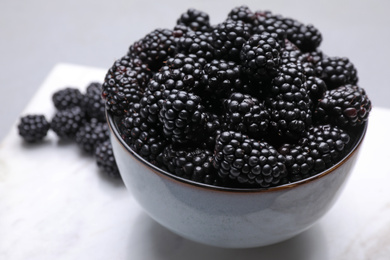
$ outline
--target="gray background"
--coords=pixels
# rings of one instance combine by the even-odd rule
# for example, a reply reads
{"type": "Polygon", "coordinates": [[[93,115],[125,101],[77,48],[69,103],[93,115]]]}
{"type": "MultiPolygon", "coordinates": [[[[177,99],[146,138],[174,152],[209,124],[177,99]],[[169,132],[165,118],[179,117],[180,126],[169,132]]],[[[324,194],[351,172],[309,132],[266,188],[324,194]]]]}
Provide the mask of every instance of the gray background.
{"type": "Polygon", "coordinates": [[[302,22],[314,24],[322,33],[324,38],[321,48],[329,56],[347,56],[359,70],[360,86],[365,88],[374,105],[380,107],[389,107],[387,100],[390,91],[388,72],[390,57],[389,45],[390,35],[390,14],[390,0],[368,0],[358,1],[348,0],[326,1],[311,1],[307,0],[291,1],[236,1],[230,0],[214,1],[210,0],[188,1],[171,0],[161,1],[114,0],[110,1],[76,0],[56,1],[34,0],[24,1],[0,0],[0,141],[4,138],[14,122],[18,119],[23,109],[56,63],[63,62],[105,68],[109,68],[115,60],[124,54],[130,44],[156,28],[172,28],[178,17],[191,6],[206,12],[210,15],[211,23],[217,23],[223,20],[232,8],[243,4],[248,6],[253,10],[270,10],[274,13],[295,18],[302,22]]]}

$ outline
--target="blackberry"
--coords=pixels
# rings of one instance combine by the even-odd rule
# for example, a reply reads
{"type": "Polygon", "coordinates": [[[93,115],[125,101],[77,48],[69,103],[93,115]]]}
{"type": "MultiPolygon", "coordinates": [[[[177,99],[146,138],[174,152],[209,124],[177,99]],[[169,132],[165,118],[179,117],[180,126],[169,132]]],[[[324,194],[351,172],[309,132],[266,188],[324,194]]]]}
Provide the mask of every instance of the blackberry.
{"type": "Polygon", "coordinates": [[[164,135],[175,143],[184,143],[196,141],[199,137],[199,132],[203,127],[206,121],[206,113],[199,96],[183,91],[175,90],[171,90],[168,96],[163,101],[161,105],[161,109],[159,114],[159,118],[163,125],[163,129],[164,135]]]}
{"type": "Polygon", "coordinates": [[[350,84],[354,85],[358,83],[357,71],[353,64],[349,60],[348,58],[342,57],[327,57],[317,63],[316,70],[319,77],[324,80],[327,85],[328,89],[333,89],[343,85],[350,84]]]}
{"type": "Polygon", "coordinates": [[[63,89],[62,89],[55,92],[52,96],[52,100],[57,110],[62,110],[81,105],[83,100],[83,95],[78,88],[68,87],[63,89]]]}
{"type": "Polygon", "coordinates": [[[341,126],[354,126],[363,124],[367,120],[372,107],[371,102],[366,94],[365,90],[355,85],[345,85],[329,91],[326,91],[324,98],[320,100],[314,113],[316,119],[321,122],[329,122],[341,126]]]}
{"type": "Polygon", "coordinates": [[[255,79],[269,78],[273,76],[277,73],[278,68],[280,59],[280,46],[276,40],[271,34],[267,33],[263,33],[259,35],[254,35],[245,42],[242,47],[240,54],[240,58],[242,62],[242,69],[244,73],[251,77],[255,79]]]}
{"type": "Polygon", "coordinates": [[[27,142],[32,143],[40,141],[46,136],[48,131],[50,128],[50,124],[46,119],[44,115],[36,114],[30,114],[32,115],[27,115],[20,118],[20,121],[18,125],[18,132],[21,137],[27,142]]]}
{"type": "Polygon", "coordinates": [[[124,115],[129,108],[135,103],[139,102],[143,94],[145,88],[151,77],[151,73],[147,66],[138,59],[132,59],[127,55],[116,61],[106,74],[104,82],[102,86],[102,96],[106,103],[107,110],[113,114],[119,116],[124,115]]]}
{"type": "Polygon", "coordinates": [[[85,152],[89,154],[93,154],[97,145],[109,139],[109,128],[107,122],[101,122],[94,118],[92,118],[90,122],[85,123],[76,133],[75,140],[79,147],[85,152]]]}
{"type": "Polygon", "coordinates": [[[105,172],[108,176],[115,178],[119,178],[121,177],[116,163],[115,158],[110,140],[106,140],[106,141],[100,143],[96,146],[94,156],[95,154],[96,163],[98,167],[99,168],[105,172]]]}
{"type": "Polygon", "coordinates": [[[304,147],[308,151],[314,162],[312,171],[311,175],[318,173],[332,166],[340,160],[344,154],[350,141],[350,137],[348,133],[336,126],[328,125],[319,125],[310,127],[303,137],[298,141],[298,145],[304,147]]]}
{"type": "Polygon", "coordinates": [[[51,128],[60,138],[65,139],[73,139],[80,128],[86,123],[87,119],[84,111],[79,107],[73,107],[68,109],[57,111],[51,121],[51,128]]]}
{"type": "Polygon", "coordinates": [[[105,122],[106,119],[105,114],[105,102],[102,97],[102,84],[98,82],[91,82],[87,87],[86,93],[84,95],[83,104],[82,106],[86,113],[89,118],[95,118],[99,120],[100,121],[105,122]]]}
{"type": "Polygon", "coordinates": [[[244,5],[233,8],[230,12],[229,11],[228,18],[226,19],[236,21],[241,21],[250,25],[253,26],[257,25],[257,21],[255,13],[252,12],[248,6],[247,6],[244,5]]]}
{"type": "Polygon", "coordinates": [[[212,36],[213,40],[212,44],[215,49],[215,58],[220,59],[231,60],[239,62],[240,60],[240,52],[243,44],[250,38],[251,34],[251,30],[248,25],[241,21],[233,21],[231,20],[217,25],[215,29],[212,32],[212,36]]]}
{"type": "Polygon", "coordinates": [[[240,88],[243,83],[241,79],[241,66],[232,61],[218,60],[213,60],[204,66],[203,72],[202,82],[204,86],[204,91],[211,94],[220,97],[218,98],[225,97],[233,91],[240,88]]]}
{"type": "Polygon", "coordinates": [[[138,41],[132,44],[129,48],[128,55],[132,58],[136,58],[140,59],[143,63],[147,64],[151,70],[156,71],[161,67],[164,61],[170,57],[173,57],[177,53],[176,38],[173,30],[165,29],[156,29],[138,41]]]}
{"type": "Polygon", "coordinates": [[[164,148],[163,155],[163,160],[164,164],[170,172],[177,176],[187,179],[202,183],[213,185],[218,185],[218,176],[215,169],[212,164],[212,152],[208,150],[197,148],[190,147],[182,148],[178,148],[170,144],[164,148]]]}
{"type": "Polygon", "coordinates": [[[214,48],[211,44],[212,39],[211,38],[211,33],[195,32],[191,31],[182,36],[178,41],[177,46],[180,53],[190,54],[194,54],[199,57],[209,61],[214,58],[214,48]]]}
{"type": "Polygon", "coordinates": [[[311,77],[307,77],[307,79],[304,83],[305,87],[310,98],[314,104],[312,105],[316,106],[319,100],[320,100],[324,97],[327,90],[327,87],[325,83],[322,79],[319,78],[314,76],[309,76],[311,77]]]}
{"type": "Polygon", "coordinates": [[[285,47],[285,42],[287,38],[287,33],[286,35],[285,27],[282,21],[272,18],[266,18],[268,19],[259,20],[259,25],[253,28],[253,34],[257,34],[268,33],[272,35],[272,37],[276,39],[281,47],[285,47]]]}
{"type": "Polygon", "coordinates": [[[177,21],[177,25],[182,25],[188,27],[192,30],[195,31],[206,32],[211,30],[211,28],[209,20],[209,15],[204,12],[191,8],[186,11],[188,12],[183,13],[177,21]]]}
{"type": "Polygon", "coordinates": [[[229,98],[224,101],[224,106],[226,111],[225,116],[225,120],[228,129],[245,134],[256,137],[267,132],[270,120],[270,116],[268,112],[263,103],[258,101],[258,99],[246,94],[238,93],[232,93],[229,98]]]}
{"type": "Polygon", "coordinates": [[[286,143],[280,146],[278,150],[281,154],[285,156],[286,160],[285,164],[288,172],[288,181],[293,182],[298,181],[309,177],[311,176],[315,161],[313,157],[310,154],[310,149],[306,146],[302,146],[294,144],[286,143]]]}
{"type": "Polygon", "coordinates": [[[280,65],[286,65],[290,63],[296,63],[300,62],[300,61],[302,54],[301,50],[294,44],[288,40],[285,40],[285,43],[283,48],[281,48],[280,55],[280,65]]]}
{"type": "Polygon", "coordinates": [[[208,112],[207,114],[205,126],[204,130],[205,132],[205,136],[204,140],[201,144],[201,148],[209,149],[210,150],[214,150],[216,138],[222,132],[223,126],[222,117],[216,114],[208,112]]]}
{"type": "Polygon", "coordinates": [[[167,142],[164,137],[162,131],[162,126],[156,122],[152,123],[147,121],[147,119],[143,118],[140,113],[142,107],[138,104],[136,104],[131,111],[128,112],[127,115],[122,118],[119,123],[119,128],[122,135],[123,140],[138,154],[150,162],[155,165],[160,166],[162,162],[161,153],[167,142]]]}
{"type": "Polygon", "coordinates": [[[272,80],[270,93],[266,100],[266,105],[270,110],[271,121],[270,124],[270,130],[279,136],[286,137],[291,140],[297,139],[307,127],[311,125],[312,121],[312,115],[311,110],[312,104],[307,92],[304,82],[306,81],[302,68],[299,64],[289,63],[289,64],[281,66],[278,75],[272,80]]]}
{"type": "Polygon", "coordinates": [[[223,179],[230,179],[236,182],[237,186],[265,187],[275,186],[279,184],[283,181],[287,174],[285,164],[285,157],[278,153],[276,149],[266,142],[257,141],[239,133],[231,131],[227,131],[220,134],[216,141],[213,163],[218,172],[219,176],[223,179]]]}

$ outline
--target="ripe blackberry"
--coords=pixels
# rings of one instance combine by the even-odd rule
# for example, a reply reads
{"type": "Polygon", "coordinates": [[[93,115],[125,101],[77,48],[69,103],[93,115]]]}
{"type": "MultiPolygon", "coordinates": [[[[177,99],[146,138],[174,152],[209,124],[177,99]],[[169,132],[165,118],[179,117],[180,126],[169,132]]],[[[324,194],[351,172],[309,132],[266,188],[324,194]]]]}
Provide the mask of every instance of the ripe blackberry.
{"type": "Polygon", "coordinates": [[[246,94],[238,93],[232,93],[229,98],[224,101],[225,112],[225,122],[228,129],[245,134],[253,137],[257,137],[262,134],[266,133],[268,129],[270,118],[268,111],[265,107],[263,103],[258,101],[258,99],[246,94]]]}
{"type": "Polygon", "coordinates": [[[128,112],[127,115],[122,118],[119,123],[120,132],[121,132],[123,140],[138,154],[153,164],[159,166],[162,162],[161,153],[167,142],[166,141],[163,135],[162,126],[156,122],[148,122],[147,119],[142,117],[140,113],[142,107],[138,104],[135,104],[131,111],[128,112]]]}
{"type": "Polygon", "coordinates": [[[21,137],[27,142],[32,143],[40,141],[47,135],[47,133],[50,128],[50,124],[46,119],[44,115],[34,114],[30,115],[27,115],[20,118],[20,121],[18,125],[18,132],[21,137]]]}
{"type": "Polygon", "coordinates": [[[249,39],[251,35],[250,28],[247,24],[241,21],[234,21],[230,20],[217,25],[215,29],[212,32],[212,36],[213,40],[212,44],[215,49],[215,58],[220,59],[231,60],[239,62],[240,60],[240,52],[243,44],[249,39]]]}
{"type": "Polygon", "coordinates": [[[321,122],[329,122],[341,126],[354,126],[363,124],[368,118],[371,108],[371,102],[366,94],[364,89],[354,85],[345,85],[329,91],[326,91],[324,98],[320,100],[314,113],[316,119],[321,122]]]}
{"type": "Polygon", "coordinates": [[[297,46],[288,40],[287,39],[283,42],[285,42],[284,46],[280,51],[280,66],[289,64],[290,63],[296,63],[300,62],[300,59],[302,55],[302,53],[297,46]]]}
{"type": "Polygon", "coordinates": [[[324,97],[327,90],[327,86],[323,80],[319,78],[314,76],[309,76],[311,77],[307,77],[307,79],[304,83],[304,85],[310,98],[314,104],[312,106],[316,106],[319,101],[320,100],[324,97]]]}
{"type": "Polygon", "coordinates": [[[187,143],[196,141],[199,137],[199,131],[204,128],[204,125],[206,121],[206,115],[204,107],[201,103],[201,99],[199,96],[183,91],[175,90],[171,90],[168,96],[162,101],[161,108],[159,115],[160,122],[163,124],[163,129],[164,135],[175,143],[187,143]]]}
{"type": "Polygon", "coordinates": [[[195,32],[191,31],[180,37],[177,43],[178,51],[181,53],[190,54],[194,54],[199,57],[209,61],[213,59],[214,55],[214,48],[211,44],[212,40],[211,33],[195,32]]]}
{"type": "Polygon", "coordinates": [[[95,151],[95,156],[96,162],[98,167],[102,170],[109,176],[113,178],[119,178],[121,177],[117,166],[113,152],[112,145],[109,139],[105,141],[100,143],[96,146],[95,151]]]}
{"type": "Polygon", "coordinates": [[[79,147],[85,152],[89,154],[93,154],[97,145],[109,139],[109,130],[107,122],[101,122],[94,118],[92,118],[90,122],[85,123],[76,133],[75,140],[79,147]]]}
{"type": "Polygon", "coordinates": [[[178,148],[170,144],[164,148],[163,153],[163,160],[164,164],[170,172],[180,177],[181,177],[198,182],[213,185],[218,185],[218,176],[215,169],[212,164],[212,152],[208,150],[197,148],[190,147],[182,148],[178,148]]]}
{"type": "Polygon", "coordinates": [[[308,126],[312,124],[311,102],[304,84],[305,80],[302,67],[298,64],[290,63],[289,64],[281,66],[278,75],[272,80],[270,93],[266,100],[266,105],[270,110],[271,121],[270,124],[270,129],[276,135],[293,140],[297,139],[308,126]]]}
{"type": "Polygon", "coordinates": [[[236,63],[232,61],[218,60],[213,60],[204,66],[203,72],[202,82],[204,86],[203,90],[212,95],[218,96],[219,98],[226,97],[233,91],[240,88],[243,83],[241,79],[241,66],[236,63]]]}
{"type": "Polygon", "coordinates": [[[107,110],[117,116],[124,115],[129,108],[135,103],[139,102],[146,86],[151,78],[151,73],[146,65],[142,63],[139,59],[132,59],[127,55],[116,61],[106,74],[104,82],[102,86],[102,96],[106,103],[107,110]]]}
{"type": "Polygon", "coordinates": [[[60,138],[65,139],[73,139],[80,128],[86,123],[87,119],[84,111],[79,107],[73,107],[68,109],[57,111],[51,121],[51,128],[60,138]]]}
{"type": "Polygon", "coordinates": [[[273,38],[275,38],[279,44],[282,48],[285,47],[285,42],[287,38],[287,36],[283,22],[277,19],[270,17],[266,19],[258,19],[258,21],[259,25],[253,28],[253,34],[258,34],[267,33],[271,34],[273,38]]]}
{"type": "Polygon", "coordinates": [[[313,167],[311,175],[318,173],[332,166],[340,160],[345,153],[348,143],[349,145],[350,137],[347,132],[336,126],[328,125],[319,125],[310,127],[303,137],[298,141],[298,145],[304,147],[309,153],[310,157],[312,157],[314,161],[313,167]]]}
{"type": "Polygon", "coordinates": [[[206,32],[211,30],[211,28],[209,20],[209,15],[204,12],[191,8],[186,11],[188,12],[183,13],[177,21],[177,25],[183,25],[190,28],[191,30],[195,31],[206,32]]]}
{"type": "Polygon", "coordinates": [[[57,110],[62,110],[81,105],[83,100],[83,95],[78,88],[68,87],[63,89],[62,89],[55,92],[52,96],[52,100],[57,110]]]}
{"type": "Polygon", "coordinates": [[[132,44],[129,48],[128,54],[131,58],[135,58],[139,59],[144,63],[148,65],[151,70],[156,71],[160,68],[165,60],[169,58],[174,56],[177,52],[176,47],[176,34],[174,34],[174,31],[167,29],[156,29],[138,41],[132,44]]]}
{"type": "Polygon", "coordinates": [[[278,68],[280,59],[280,46],[276,40],[271,34],[267,33],[263,33],[259,35],[254,35],[245,42],[242,47],[240,54],[240,58],[242,62],[242,71],[247,75],[255,79],[269,78],[273,76],[277,73],[278,68]]]}
{"type": "Polygon", "coordinates": [[[222,117],[216,114],[209,112],[207,112],[207,114],[205,126],[204,130],[205,134],[205,138],[201,144],[201,148],[209,149],[210,150],[214,150],[216,138],[222,132],[223,126],[222,117]]]}
{"type": "Polygon", "coordinates": [[[93,82],[88,85],[85,95],[84,93],[83,105],[82,106],[86,113],[89,118],[95,118],[99,120],[100,121],[105,122],[106,119],[105,114],[105,102],[102,97],[102,84],[98,82],[93,82]]]}
{"type": "Polygon", "coordinates": [[[349,60],[348,58],[342,57],[327,57],[317,63],[316,70],[319,77],[324,80],[327,85],[328,89],[334,89],[338,87],[343,85],[350,84],[354,85],[358,83],[357,71],[354,66],[349,60]]]}
{"type": "Polygon", "coordinates": [[[224,132],[217,138],[213,160],[214,167],[216,168],[220,177],[224,179],[230,179],[236,182],[238,186],[267,187],[278,185],[287,175],[285,164],[285,157],[278,153],[276,149],[268,143],[257,141],[239,133],[231,131],[224,132]]]}
{"type": "Polygon", "coordinates": [[[294,144],[286,143],[279,147],[278,152],[284,156],[285,156],[286,160],[285,164],[288,172],[288,181],[293,182],[298,181],[309,177],[311,176],[314,165],[315,160],[313,158],[310,154],[310,149],[306,146],[302,146],[294,144]]]}
{"type": "Polygon", "coordinates": [[[229,12],[227,20],[240,21],[241,21],[250,25],[253,26],[257,25],[257,21],[255,13],[252,12],[248,6],[243,5],[234,8],[229,12]]]}

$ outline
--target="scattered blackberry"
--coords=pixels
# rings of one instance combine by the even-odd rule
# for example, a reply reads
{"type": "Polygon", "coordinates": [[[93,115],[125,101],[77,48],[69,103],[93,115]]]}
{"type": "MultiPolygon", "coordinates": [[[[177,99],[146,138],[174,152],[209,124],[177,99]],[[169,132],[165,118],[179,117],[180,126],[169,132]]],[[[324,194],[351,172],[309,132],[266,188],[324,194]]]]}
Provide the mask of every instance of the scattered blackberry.
{"type": "Polygon", "coordinates": [[[212,185],[216,185],[218,182],[218,176],[215,169],[212,164],[212,153],[211,151],[198,148],[189,147],[183,148],[176,148],[171,144],[164,148],[163,155],[163,160],[164,164],[170,172],[178,176],[198,182],[212,185]]]}
{"type": "Polygon", "coordinates": [[[341,126],[354,126],[363,124],[368,119],[369,113],[371,110],[371,102],[366,94],[364,89],[354,85],[346,85],[326,92],[324,98],[320,100],[314,113],[316,119],[321,122],[329,122],[341,126]]]}
{"type": "Polygon", "coordinates": [[[241,66],[236,63],[232,61],[218,60],[213,60],[204,66],[202,82],[204,86],[204,91],[213,95],[216,95],[220,98],[226,96],[236,89],[240,89],[242,84],[241,75],[241,66]]]}
{"type": "Polygon", "coordinates": [[[65,139],[73,139],[78,131],[86,122],[86,116],[84,111],[79,107],[73,107],[68,109],[57,111],[52,119],[51,124],[52,129],[60,138],[65,139]]]}
{"type": "Polygon", "coordinates": [[[184,91],[172,90],[171,91],[168,96],[163,101],[161,105],[161,109],[159,114],[159,118],[163,126],[164,135],[175,143],[184,143],[196,141],[199,137],[199,131],[203,128],[206,121],[206,113],[199,96],[184,91]]]}
{"type": "Polygon", "coordinates": [[[116,163],[112,148],[112,145],[109,139],[105,141],[100,143],[96,146],[95,152],[95,156],[96,162],[98,167],[104,171],[108,176],[115,178],[119,178],[121,177],[116,163]]]}
{"type": "Polygon", "coordinates": [[[119,116],[124,115],[129,108],[135,103],[139,102],[143,94],[144,90],[150,79],[151,73],[146,65],[142,64],[139,59],[132,59],[127,55],[116,61],[106,74],[104,82],[102,86],[102,97],[106,102],[106,106],[109,111],[115,115],[119,116]]]}
{"type": "Polygon", "coordinates": [[[214,167],[217,169],[218,173],[221,178],[234,180],[238,186],[267,187],[278,185],[286,177],[287,173],[285,166],[285,157],[278,153],[277,150],[267,143],[248,138],[249,137],[236,132],[228,131],[223,133],[217,138],[213,160],[214,167]]]}
{"type": "Polygon", "coordinates": [[[286,137],[291,140],[297,139],[308,126],[312,124],[311,102],[304,84],[305,80],[302,67],[294,63],[290,63],[281,67],[278,74],[272,81],[270,94],[266,99],[266,105],[270,110],[271,121],[270,124],[270,130],[278,135],[282,137],[286,137]]]}
{"type": "Polygon", "coordinates": [[[61,110],[62,110],[81,105],[83,100],[83,95],[78,88],[68,87],[63,89],[62,89],[55,92],[52,96],[52,100],[56,109],[61,110]]]}
{"type": "Polygon", "coordinates": [[[263,33],[259,35],[254,35],[245,42],[242,47],[240,54],[240,58],[242,62],[242,69],[244,73],[251,77],[255,79],[269,78],[273,76],[277,73],[278,68],[280,59],[280,47],[278,43],[275,38],[273,38],[271,34],[267,33],[263,33]]]}
{"type": "Polygon", "coordinates": [[[255,13],[252,12],[248,6],[242,5],[244,6],[239,6],[235,8],[234,8],[229,12],[227,20],[228,19],[235,21],[241,21],[250,25],[253,26],[257,25],[257,21],[255,13]]]}
{"type": "Polygon", "coordinates": [[[152,163],[159,166],[162,162],[161,153],[167,142],[163,135],[162,130],[162,126],[156,122],[152,123],[147,121],[147,119],[143,118],[140,113],[142,107],[138,104],[136,104],[131,111],[129,111],[127,115],[120,120],[119,126],[122,137],[126,142],[134,151],[147,160],[152,163]]]}
{"type": "Polygon", "coordinates": [[[198,57],[203,58],[206,60],[210,61],[214,56],[214,48],[211,44],[212,39],[211,38],[211,33],[195,32],[192,31],[187,33],[179,39],[177,44],[178,46],[178,51],[182,53],[190,54],[194,54],[198,57]]]}
{"type": "Polygon", "coordinates": [[[143,63],[147,64],[151,70],[156,71],[161,67],[164,61],[170,57],[172,57],[177,53],[176,46],[176,41],[174,31],[167,29],[156,29],[150,33],[140,40],[131,45],[129,49],[128,55],[132,58],[136,58],[140,59],[143,63]]]}
{"type": "Polygon", "coordinates": [[[18,125],[18,131],[20,136],[27,142],[32,143],[40,141],[46,136],[48,131],[50,128],[50,124],[46,119],[44,115],[41,115],[35,114],[33,115],[27,115],[20,118],[20,121],[18,125]]]}
{"type": "Polygon", "coordinates": [[[320,100],[324,97],[327,90],[327,87],[325,83],[322,79],[319,78],[314,76],[309,76],[311,77],[307,77],[307,79],[304,83],[305,87],[310,98],[314,104],[312,105],[316,106],[319,100],[320,100]]]}
{"type": "Polygon", "coordinates": [[[220,24],[216,26],[212,33],[213,45],[215,49],[215,57],[219,59],[231,60],[239,62],[240,60],[240,53],[242,46],[251,36],[250,27],[242,21],[234,21],[230,20],[220,24]]]}
{"type": "Polygon", "coordinates": [[[354,85],[358,83],[357,71],[354,66],[349,60],[348,58],[342,57],[327,57],[317,63],[316,70],[319,77],[324,80],[327,85],[328,89],[333,89],[343,85],[350,84],[354,85]]]}
{"type": "Polygon", "coordinates": [[[186,13],[183,13],[177,21],[177,25],[183,25],[190,28],[191,30],[195,31],[206,32],[211,30],[210,22],[209,21],[209,16],[207,13],[191,8],[189,9],[188,9],[186,13]]]}
{"type": "Polygon", "coordinates": [[[102,91],[102,84],[98,82],[93,82],[88,85],[86,93],[84,95],[83,104],[82,106],[86,113],[89,118],[95,118],[99,120],[100,121],[104,122],[106,121],[105,112],[105,102],[102,97],[101,95],[102,91]]]}
{"type": "Polygon", "coordinates": [[[336,126],[328,125],[311,126],[303,137],[298,141],[298,145],[305,147],[306,151],[309,151],[310,156],[314,162],[312,171],[311,175],[318,173],[332,166],[340,160],[345,153],[347,145],[349,144],[350,138],[349,134],[344,131],[336,126]]]}
{"type": "Polygon", "coordinates": [[[270,118],[268,111],[262,103],[252,96],[240,93],[232,93],[229,98],[224,101],[224,106],[226,111],[225,116],[225,121],[228,129],[255,137],[259,137],[259,134],[263,134],[267,132],[269,124],[270,118]]]}
{"type": "Polygon", "coordinates": [[[97,145],[109,139],[109,130],[107,122],[101,122],[94,118],[92,118],[90,122],[85,123],[77,132],[75,138],[76,142],[83,151],[89,154],[93,154],[97,145]]]}

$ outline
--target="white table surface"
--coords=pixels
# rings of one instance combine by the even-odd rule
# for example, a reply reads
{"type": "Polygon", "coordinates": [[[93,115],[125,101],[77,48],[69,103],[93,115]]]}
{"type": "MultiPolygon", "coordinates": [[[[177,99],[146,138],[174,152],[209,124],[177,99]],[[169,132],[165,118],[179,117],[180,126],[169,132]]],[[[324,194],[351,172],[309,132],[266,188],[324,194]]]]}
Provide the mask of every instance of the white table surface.
{"type": "MultiPolygon", "coordinates": [[[[174,234],[157,224],[145,214],[120,181],[114,181],[98,171],[93,158],[83,155],[75,144],[62,142],[51,131],[43,143],[35,145],[25,145],[17,134],[16,123],[6,137],[0,144],[0,259],[132,259],[227,259],[256,259],[343,260],[390,259],[390,168],[388,164],[390,156],[390,110],[374,107],[370,119],[368,131],[354,171],[345,189],[333,208],[320,221],[307,231],[290,240],[274,245],[261,248],[245,249],[224,249],[206,246],[186,240],[174,234]]],[[[106,70],[67,64],[57,64],[22,113],[43,113],[50,119],[55,111],[50,99],[53,92],[66,86],[80,87],[83,91],[89,82],[103,80],[106,70]]]]}

